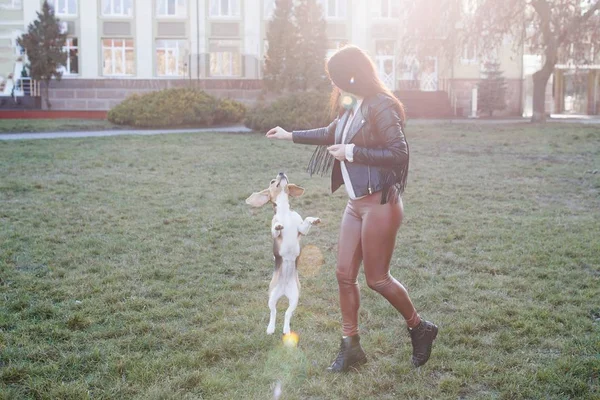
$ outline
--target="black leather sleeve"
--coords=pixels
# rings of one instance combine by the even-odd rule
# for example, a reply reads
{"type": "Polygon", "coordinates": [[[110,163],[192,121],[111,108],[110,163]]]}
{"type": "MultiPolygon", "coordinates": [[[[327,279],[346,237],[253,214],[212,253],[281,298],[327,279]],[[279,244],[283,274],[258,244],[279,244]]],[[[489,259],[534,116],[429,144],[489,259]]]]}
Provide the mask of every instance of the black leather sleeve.
{"type": "Polygon", "coordinates": [[[399,111],[391,99],[386,100],[374,107],[373,121],[375,133],[380,139],[382,146],[378,148],[371,148],[355,146],[353,152],[353,161],[357,163],[376,166],[390,166],[401,165],[408,162],[408,147],[402,127],[399,111]]]}
{"type": "Polygon", "coordinates": [[[335,140],[335,132],[337,124],[338,119],[337,118],[327,127],[319,128],[310,130],[298,131],[293,131],[292,134],[293,142],[298,144],[321,145],[330,145],[334,144],[335,140]]]}

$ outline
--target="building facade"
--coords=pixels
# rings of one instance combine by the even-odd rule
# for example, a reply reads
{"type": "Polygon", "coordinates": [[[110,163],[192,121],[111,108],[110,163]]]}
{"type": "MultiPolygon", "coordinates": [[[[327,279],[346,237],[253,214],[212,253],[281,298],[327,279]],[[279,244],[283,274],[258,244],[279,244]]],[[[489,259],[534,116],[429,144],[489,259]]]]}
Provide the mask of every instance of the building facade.
{"type": "MultiPolygon", "coordinates": [[[[54,109],[85,110],[108,110],[131,94],[171,87],[200,87],[215,95],[230,97],[247,102],[253,102],[261,92],[262,62],[267,48],[266,33],[276,0],[49,0],[68,38],[65,50],[69,55],[62,81],[52,83],[50,94],[54,109]]],[[[475,49],[465,49],[461,57],[451,63],[441,57],[432,57],[422,60],[407,57],[399,47],[401,9],[399,0],[320,0],[326,20],[330,54],[349,42],[366,50],[374,60],[381,78],[393,90],[399,91],[401,99],[407,103],[409,113],[426,116],[426,110],[419,110],[419,104],[445,110],[446,114],[467,116],[472,114],[472,91],[482,77],[481,62],[477,58],[475,49]]],[[[24,61],[15,39],[27,30],[41,8],[42,0],[0,0],[0,78],[18,78],[24,61]]],[[[509,42],[497,55],[508,84],[506,115],[527,114],[531,91],[528,84],[536,60],[515,52],[509,42]]],[[[552,91],[561,85],[550,86],[548,110],[561,110],[552,91]]],[[[589,84],[596,92],[595,80],[589,84]]],[[[594,103],[589,110],[598,108],[594,103]]],[[[598,102],[595,97],[589,102],[598,102]]]]}

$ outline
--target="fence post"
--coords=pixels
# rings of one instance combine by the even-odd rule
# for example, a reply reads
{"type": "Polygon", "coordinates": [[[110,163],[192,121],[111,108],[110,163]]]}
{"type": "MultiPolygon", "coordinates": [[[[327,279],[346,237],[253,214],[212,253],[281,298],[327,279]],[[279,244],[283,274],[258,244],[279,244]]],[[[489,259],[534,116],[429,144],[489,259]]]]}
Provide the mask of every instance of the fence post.
{"type": "Polygon", "coordinates": [[[477,105],[478,97],[478,88],[476,87],[475,86],[472,90],[471,112],[471,114],[468,118],[477,118],[477,114],[478,104],[477,105]]]}

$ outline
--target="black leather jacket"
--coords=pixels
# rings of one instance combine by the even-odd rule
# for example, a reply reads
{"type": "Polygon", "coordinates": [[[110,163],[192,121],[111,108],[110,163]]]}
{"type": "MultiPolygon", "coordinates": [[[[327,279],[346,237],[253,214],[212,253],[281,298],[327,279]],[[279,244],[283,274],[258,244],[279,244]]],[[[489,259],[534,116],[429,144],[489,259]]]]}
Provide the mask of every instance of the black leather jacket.
{"type": "MultiPolygon", "coordinates": [[[[345,162],[355,194],[358,197],[381,191],[382,195],[381,204],[396,200],[403,191],[406,183],[409,159],[409,148],[403,132],[403,125],[397,103],[387,95],[381,93],[364,99],[347,133],[345,143],[354,143],[353,162],[345,162]]],[[[293,139],[294,143],[317,145],[324,146],[341,143],[342,133],[350,112],[346,112],[327,127],[309,130],[293,132],[293,139]]],[[[331,178],[331,190],[334,192],[344,183],[339,160],[334,160],[331,178]]],[[[321,154],[316,157],[331,156],[321,148],[321,154]]]]}

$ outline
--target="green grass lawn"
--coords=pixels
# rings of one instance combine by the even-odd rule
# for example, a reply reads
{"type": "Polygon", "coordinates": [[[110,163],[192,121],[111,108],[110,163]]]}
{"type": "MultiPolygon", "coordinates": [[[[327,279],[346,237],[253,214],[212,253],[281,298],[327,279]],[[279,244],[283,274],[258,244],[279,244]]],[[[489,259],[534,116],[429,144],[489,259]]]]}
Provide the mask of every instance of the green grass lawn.
{"type": "Polygon", "coordinates": [[[0,133],[16,133],[39,132],[58,132],[81,131],[94,131],[124,129],[129,128],[113,124],[105,120],[64,119],[0,119],[0,133]]]}
{"type": "Polygon", "coordinates": [[[335,275],[335,251],[340,218],[346,201],[344,189],[330,196],[328,178],[309,178],[304,169],[313,148],[265,140],[261,134],[196,134],[0,142],[0,399],[271,399],[277,381],[281,383],[284,399],[599,399],[600,395],[600,137],[599,127],[556,124],[538,127],[521,124],[496,126],[456,125],[409,126],[407,133],[411,146],[411,170],[405,200],[405,222],[399,233],[391,273],[407,286],[420,313],[441,327],[430,362],[418,370],[410,367],[411,344],[402,319],[384,299],[368,289],[360,275],[362,302],[360,317],[362,342],[370,360],[359,372],[332,376],[324,371],[337,352],[341,332],[335,275]],[[302,242],[324,256],[323,266],[309,262],[301,264],[302,295],[291,328],[301,336],[298,349],[281,347],[281,332],[286,301],[280,301],[276,336],[265,335],[268,320],[267,291],[273,266],[269,228],[271,207],[252,211],[243,201],[255,190],[263,189],[279,170],[285,170],[292,181],[308,189],[292,206],[303,216],[319,216],[323,221],[302,242]]]}

